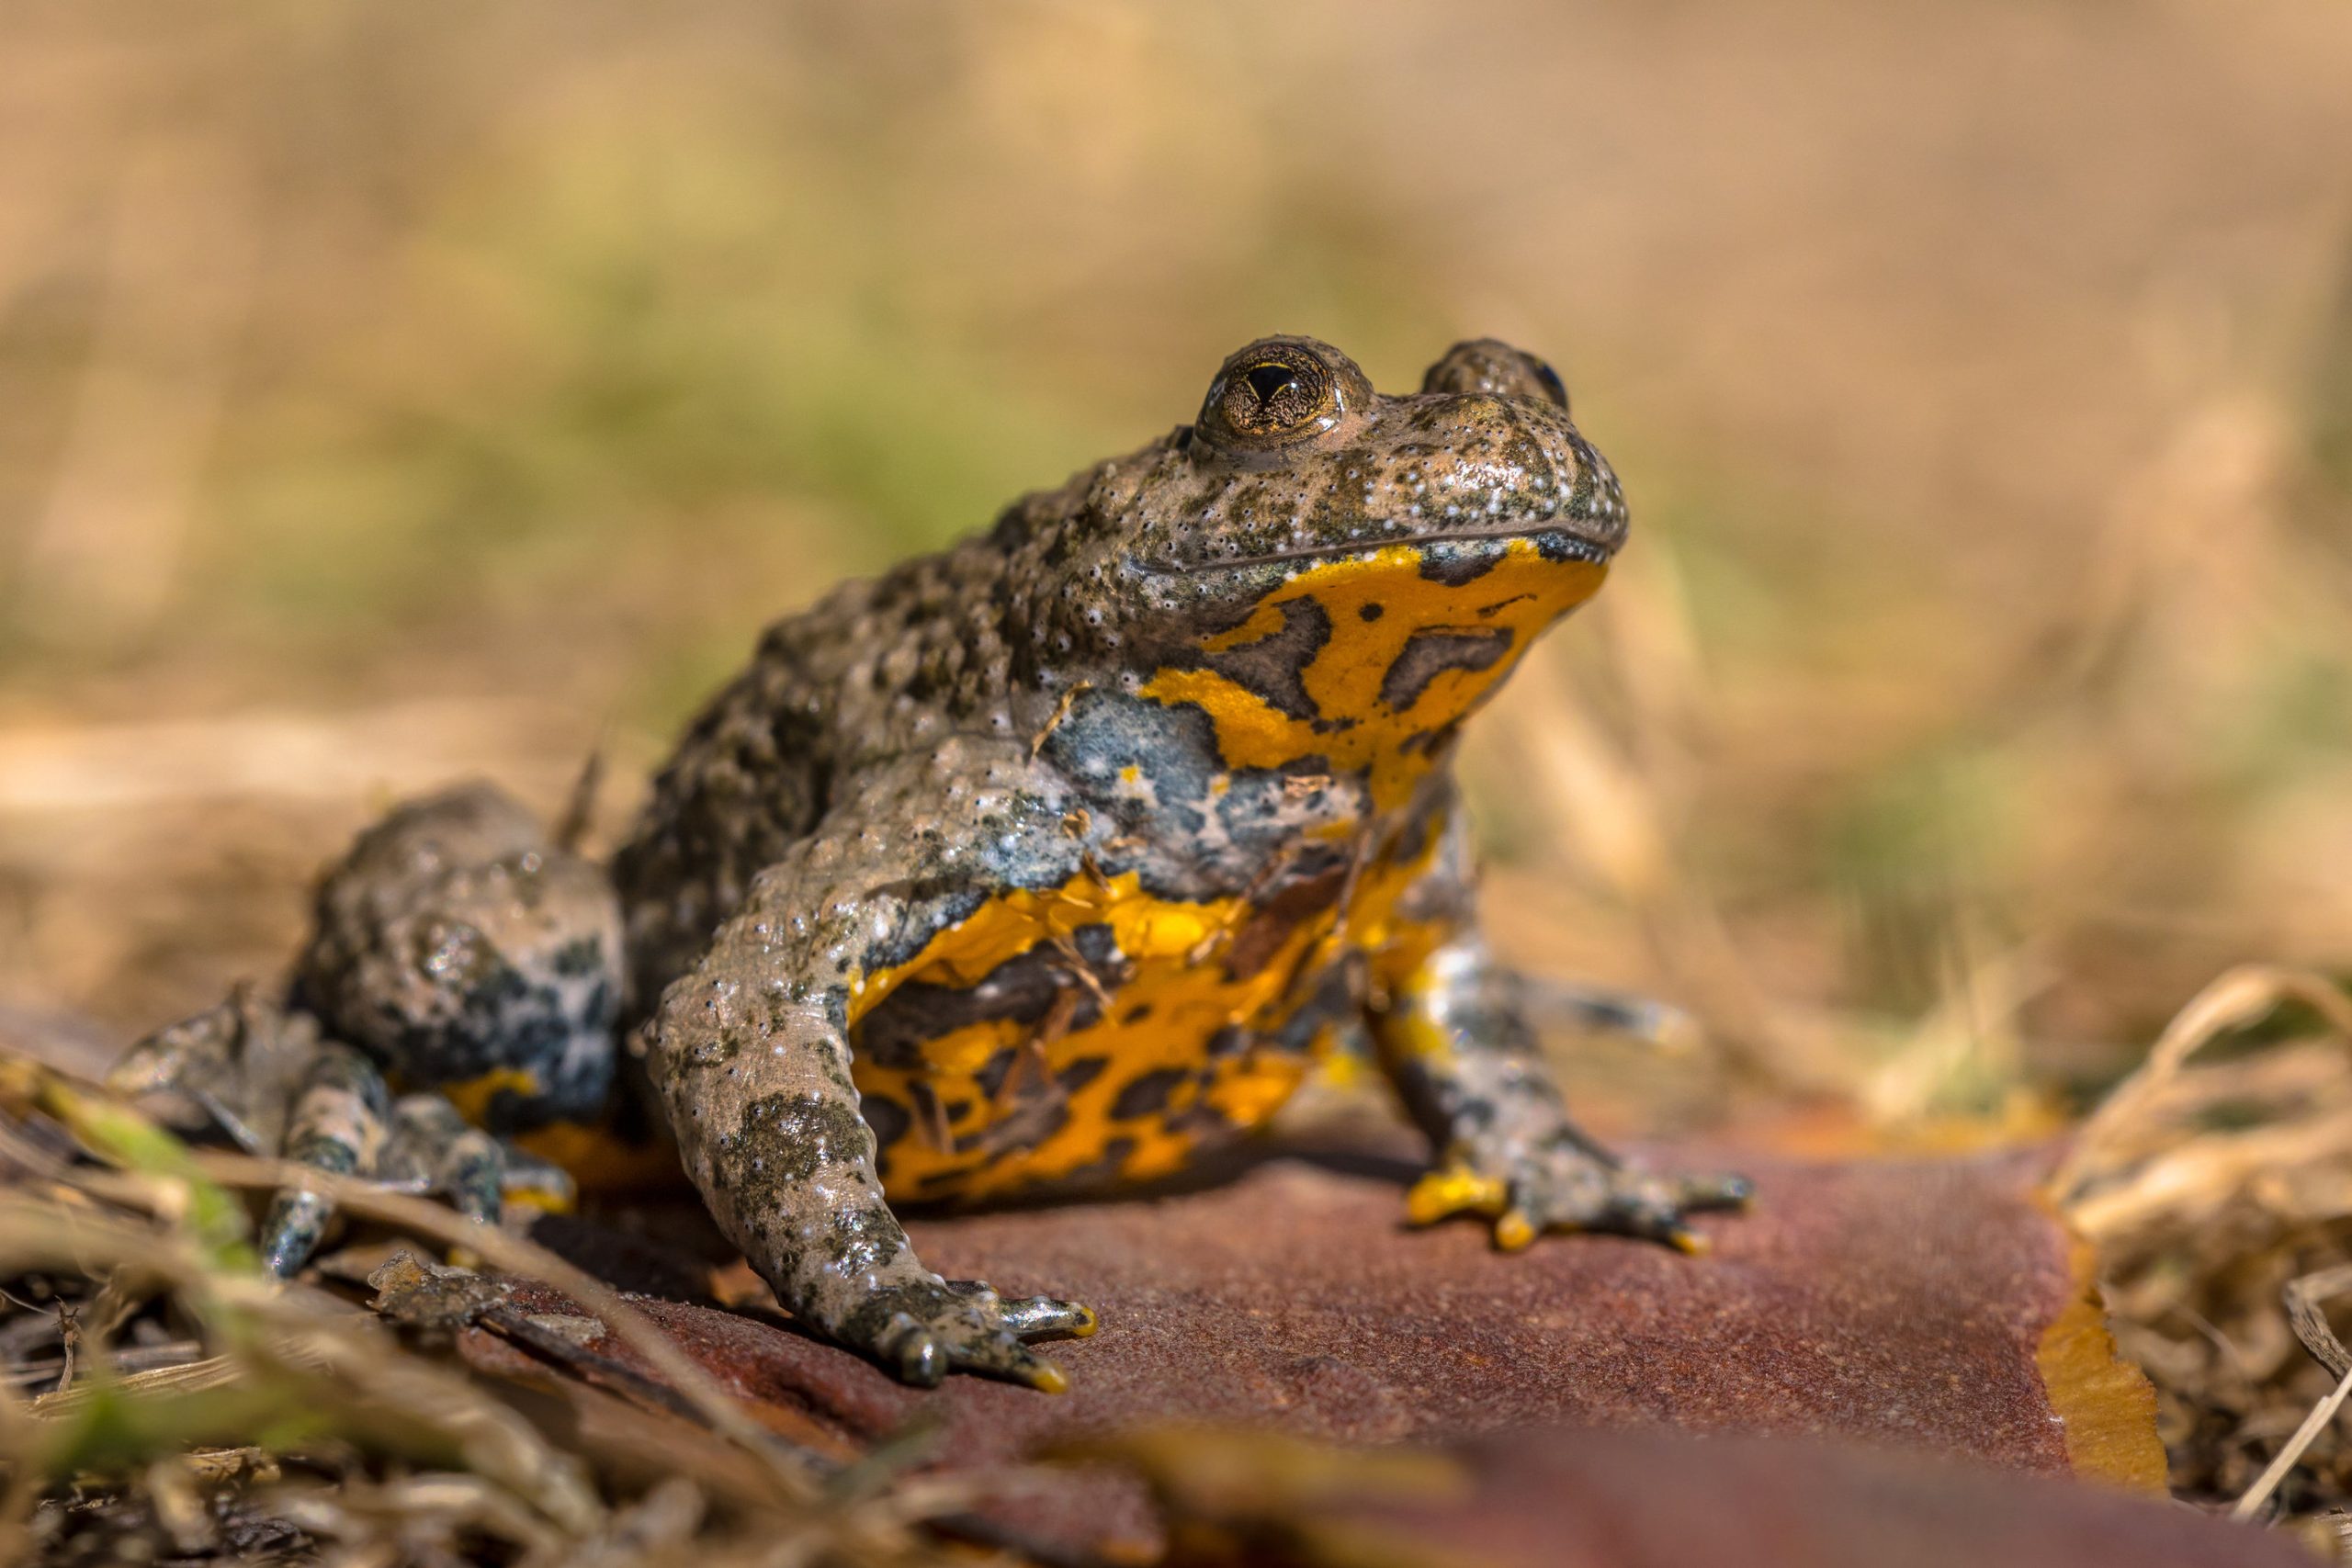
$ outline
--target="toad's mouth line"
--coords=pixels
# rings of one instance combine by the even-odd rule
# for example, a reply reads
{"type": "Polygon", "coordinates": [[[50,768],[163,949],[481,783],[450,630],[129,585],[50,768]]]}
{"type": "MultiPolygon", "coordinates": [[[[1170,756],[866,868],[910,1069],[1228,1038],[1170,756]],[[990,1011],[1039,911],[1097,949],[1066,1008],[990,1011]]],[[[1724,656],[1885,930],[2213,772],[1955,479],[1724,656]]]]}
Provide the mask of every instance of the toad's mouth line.
{"type": "Polygon", "coordinates": [[[1548,526],[1450,530],[1415,535],[1402,534],[1244,556],[1220,558],[1190,563],[1141,558],[1133,563],[1141,570],[1159,575],[1192,575],[1289,562],[1371,553],[1401,545],[1419,547],[1448,543],[1493,542],[1555,535],[1568,540],[1570,558],[1605,564],[1612,553],[1609,548],[1581,536],[1571,524],[1548,526]]]}

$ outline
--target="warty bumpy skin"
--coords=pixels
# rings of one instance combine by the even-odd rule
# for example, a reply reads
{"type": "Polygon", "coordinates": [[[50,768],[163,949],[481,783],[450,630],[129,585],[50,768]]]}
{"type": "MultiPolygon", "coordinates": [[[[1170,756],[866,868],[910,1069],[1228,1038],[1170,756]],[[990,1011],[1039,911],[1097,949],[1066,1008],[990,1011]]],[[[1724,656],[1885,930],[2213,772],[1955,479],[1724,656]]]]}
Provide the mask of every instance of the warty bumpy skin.
{"type": "MultiPolygon", "coordinates": [[[[1539,358],[1490,340],[1452,349],[1411,395],[1381,396],[1348,357],[1311,338],[1269,337],[1222,366],[1193,423],[1011,506],[987,534],[833,593],[767,630],[751,664],[694,722],[610,866],[614,902],[566,894],[554,934],[525,919],[540,952],[568,953],[572,985],[528,991],[543,1002],[594,1001],[606,921],[620,921],[632,1066],[714,1216],[793,1313],[918,1383],[962,1368],[1055,1389],[1061,1376],[1027,1341],[1093,1328],[1084,1306],[942,1280],[919,1262],[889,1204],[1149,1181],[1266,1121],[1338,1037],[1363,1024],[1436,1159],[1408,1201],[1416,1220],[1473,1211],[1511,1248],[1548,1228],[1612,1229],[1698,1248],[1686,1213],[1745,1201],[1738,1179],[1653,1177],[1621,1166],[1568,1122],[1505,972],[1479,942],[1450,758],[1457,730],[1544,629],[1597,592],[1627,529],[1618,479],[1573,424],[1561,381],[1539,358]]],[[[347,1038],[366,1021],[480,1019],[449,974],[398,973],[397,943],[362,983],[311,978],[296,1000],[347,1038]]],[[[517,1071],[512,1030],[474,1040],[427,1031],[441,1061],[495,1062],[515,1107],[536,1112],[585,1083],[578,1032],[548,1031],[537,1071],[517,1071]]],[[[481,1085],[392,1041],[359,1038],[401,1086],[481,1105],[481,1085]]],[[[326,956],[389,951],[340,912],[368,905],[362,854],[328,879],[326,956]]],[[[479,972],[490,962],[440,922],[434,929],[479,972]]]]}

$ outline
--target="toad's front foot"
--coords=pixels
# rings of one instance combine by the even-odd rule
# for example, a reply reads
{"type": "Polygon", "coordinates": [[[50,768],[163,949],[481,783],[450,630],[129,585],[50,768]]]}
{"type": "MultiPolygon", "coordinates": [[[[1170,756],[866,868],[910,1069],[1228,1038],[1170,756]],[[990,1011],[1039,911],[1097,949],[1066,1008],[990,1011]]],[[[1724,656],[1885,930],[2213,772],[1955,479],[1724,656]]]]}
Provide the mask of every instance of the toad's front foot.
{"type": "Polygon", "coordinates": [[[883,1287],[861,1303],[834,1332],[843,1343],[871,1355],[907,1383],[935,1388],[951,1371],[970,1371],[1057,1394],[1067,1389],[1067,1378],[1053,1362],[1031,1350],[1025,1342],[1054,1337],[1085,1337],[1098,1327],[1097,1314],[1085,1305],[1044,1296],[1007,1298],[980,1281],[922,1280],[883,1287]]]}
{"type": "Polygon", "coordinates": [[[1426,1224],[1464,1212],[1490,1218],[1496,1245],[1507,1252],[1523,1249],[1545,1230],[1607,1232],[1659,1241],[1693,1256],[1707,1251],[1708,1240],[1684,1222],[1689,1213],[1746,1208],[1754,1194],[1751,1182],[1736,1175],[1656,1174],[1616,1164],[1571,1135],[1560,1134],[1532,1150],[1486,1150],[1457,1145],[1441,1165],[1419,1179],[1408,1197],[1408,1215],[1412,1224],[1426,1224]]]}

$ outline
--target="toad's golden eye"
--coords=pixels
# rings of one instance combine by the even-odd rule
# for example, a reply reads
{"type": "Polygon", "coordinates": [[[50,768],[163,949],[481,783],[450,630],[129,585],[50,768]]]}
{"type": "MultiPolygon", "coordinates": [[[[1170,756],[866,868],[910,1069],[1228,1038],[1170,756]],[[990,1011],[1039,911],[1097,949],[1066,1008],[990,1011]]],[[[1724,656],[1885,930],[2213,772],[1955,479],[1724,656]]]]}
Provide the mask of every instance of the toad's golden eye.
{"type": "Polygon", "coordinates": [[[1249,366],[1227,378],[1220,407],[1228,423],[1238,432],[1251,434],[1276,434],[1304,424],[1322,410],[1329,381],[1318,367],[1268,360],[1249,366]]]}
{"type": "Polygon", "coordinates": [[[1213,386],[1201,420],[1212,434],[1248,444],[1278,443],[1319,434],[1336,423],[1343,412],[1333,371],[1314,350],[1303,343],[1274,341],[1254,345],[1228,362],[1213,386]]]}

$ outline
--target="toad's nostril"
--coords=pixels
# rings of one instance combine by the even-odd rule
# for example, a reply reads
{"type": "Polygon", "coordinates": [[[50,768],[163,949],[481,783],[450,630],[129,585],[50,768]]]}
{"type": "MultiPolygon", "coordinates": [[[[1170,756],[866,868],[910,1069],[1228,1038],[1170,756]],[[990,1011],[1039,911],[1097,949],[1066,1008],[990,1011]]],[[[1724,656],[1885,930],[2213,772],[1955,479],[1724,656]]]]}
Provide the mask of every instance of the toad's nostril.
{"type": "Polygon", "coordinates": [[[1272,404],[1282,393],[1296,385],[1296,373],[1289,367],[1275,364],[1263,364],[1252,367],[1244,374],[1246,379],[1261,406],[1272,404]]]}

